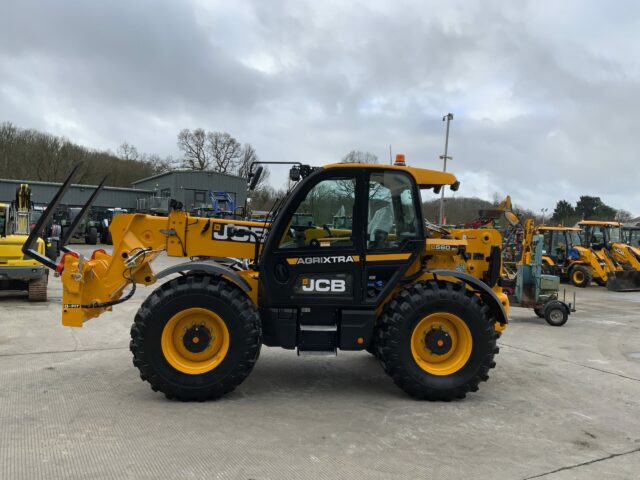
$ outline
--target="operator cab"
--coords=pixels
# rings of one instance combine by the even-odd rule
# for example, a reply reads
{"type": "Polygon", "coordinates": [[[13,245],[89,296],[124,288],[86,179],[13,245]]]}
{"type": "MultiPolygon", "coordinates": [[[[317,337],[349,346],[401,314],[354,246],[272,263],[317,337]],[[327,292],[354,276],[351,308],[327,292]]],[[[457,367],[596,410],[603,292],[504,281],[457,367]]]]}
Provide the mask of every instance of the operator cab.
{"type": "Polygon", "coordinates": [[[370,341],[370,329],[364,328],[360,334],[358,325],[367,326],[375,316],[375,309],[407,271],[424,247],[425,237],[419,188],[413,176],[405,169],[373,165],[345,165],[311,171],[305,181],[298,184],[286,199],[274,220],[264,246],[260,264],[260,303],[270,310],[264,325],[265,343],[292,348],[297,345],[300,351],[333,351],[337,345],[341,349],[360,349],[370,341]],[[351,328],[355,335],[343,335],[337,343],[337,325],[342,325],[342,332],[351,328]]]}
{"type": "Polygon", "coordinates": [[[543,254],[552,259],[555,264],[562,265],[566,263],[569,259],[569,255],[571,251],[575,246],[579,246],[581,242],[579,234],[579,229],[554,227],[542,227],[538,230],[543,234],[543,254]]]}
{"type": "Polygon", "coordinates": [[[579,225],[582,229],[582,246],[596,250],[607,248],[614,243],[620,243],[622,240],[621,224],[614,222],[584,221],[579,223],[579,225]]]}

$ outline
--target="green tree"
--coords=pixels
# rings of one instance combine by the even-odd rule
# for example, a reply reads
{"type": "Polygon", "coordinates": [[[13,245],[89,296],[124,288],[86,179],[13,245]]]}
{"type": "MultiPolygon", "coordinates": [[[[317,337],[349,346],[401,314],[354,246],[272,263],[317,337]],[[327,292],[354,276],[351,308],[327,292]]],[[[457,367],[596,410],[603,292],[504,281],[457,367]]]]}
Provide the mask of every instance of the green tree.
{"type": "Polygon", "coordinates": [[[551,217],[551,223],[556,224],[566,224],[573,223],[574,219],[576,219],[576,209],[572,205],[572,204],[565,200],[561,200],[557,202],[557,203],[553,213],[551,217]]]}
{"type": "Polygon", "coordinates": [[[576,205],[575,211],[582,219],[586,220],[595,219],[597,211],[603,204],[602,200],[598,197],[582,195],[576,205]]]}

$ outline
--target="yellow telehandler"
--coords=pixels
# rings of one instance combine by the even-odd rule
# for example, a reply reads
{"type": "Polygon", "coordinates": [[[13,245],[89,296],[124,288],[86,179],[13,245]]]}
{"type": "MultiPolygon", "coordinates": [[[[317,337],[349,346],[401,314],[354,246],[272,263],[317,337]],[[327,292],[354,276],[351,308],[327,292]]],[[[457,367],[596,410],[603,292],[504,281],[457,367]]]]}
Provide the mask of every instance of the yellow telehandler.
{"type": "MultiPolygon", "coordinates": [[[[439,190],[446,185],[457,191],[459,183],[453,174],[406,166],[402,155],[394,165],[336,164],[314,167],[291,161],[290,179],[297,184],[268,216],[272,223],[194,217],[183,211],[172,210],[167,217],[125,213],[114,218],[110,228],[113,241],[113,254],[97,250],[88,259],[63,246],[66,251],[58,266],[27,245],[24,252],[60,272],[63,286],[62,325],[79,327],[130,298],[137,285],[151,285],[163,281],[145,300],[132,322],[130,347],[141,378],[172,399],[203,400],[218,397],[236,388],[251,372],[263,344],[297,350],[299,355],[336,354],[337,350],[372,350],[393,381],[407,393],[421,399],[452,400],[477,390],[495,364],[496,341],[507,323],[508,300],[498,285],[501,267],[501,236],[496,230],[450,230],[423,222],[421,189],[439,190]],[[161,253],[190,260],[154,273],[151,262],[161,253]],[[328,226],[341,206],[353,223],[338,230],[328,226]],[[299,212],[313,216],[311,225],[291,222],[299,212]]],[[[71,182],[72,172],[32,234],[34,241],[41,224],[52,212],[71,182]]],[[[254,189],[266,161],[251,165],[249,189],[254,189]]],[[[85,215],[99,188],[82,209],[85,215]]]]}

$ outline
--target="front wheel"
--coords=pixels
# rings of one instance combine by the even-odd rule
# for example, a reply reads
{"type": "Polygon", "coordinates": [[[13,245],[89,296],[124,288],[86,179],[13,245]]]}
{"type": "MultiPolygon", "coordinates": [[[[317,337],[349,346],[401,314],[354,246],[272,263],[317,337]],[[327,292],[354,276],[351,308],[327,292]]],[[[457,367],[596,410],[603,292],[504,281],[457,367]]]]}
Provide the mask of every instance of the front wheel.
{"type": "Polygon", "coordinates": [[[570,275],[570,279],[572,284],[577,287],[582,288],[586,288],[590,286],[592,280],[592,276],[591,272],[589,268],[583,265],[577,265],[572,268],[570,275]]]}
{"type": "Polygon", "coordinates": [[[150,383],[153,390],[163,392],[168,397],[183,400],[204,400],[217,398],[235,389],[249,374],[258,358],[261,346],[261,326],[258,314],[253,304],[240,288],[222,278],[200,275],[188,275],[169,281],[154,291],[139,309],[132,327],[130,348],[133,354],[133,363],[140,371],[141,378],[150,383]]]}
{"type": "Polygon", "coordinates": [[[489,370],[495,366],[494,355],[498,353],[496,342],[498,337],[488,307],[482,303],[479,297],[468,291],[461,284],[426,282],[405,287],[389,302],[379,322],[376,332],[377,355],[386,371],[400,388],[414,397],[432,400],[451,400],[457,398],[464,398],[467,392],[478,390],[479,383],[487,380],[489,370]]]}

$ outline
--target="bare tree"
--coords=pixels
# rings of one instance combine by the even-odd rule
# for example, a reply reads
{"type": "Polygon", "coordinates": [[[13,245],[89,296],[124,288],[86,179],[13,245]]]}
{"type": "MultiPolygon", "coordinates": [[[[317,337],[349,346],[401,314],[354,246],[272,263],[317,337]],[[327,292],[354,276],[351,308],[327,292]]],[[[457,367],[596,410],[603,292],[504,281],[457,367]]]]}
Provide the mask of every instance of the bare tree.
{"type": "Polygon", "coordinates": [[[352,150],[346,155],[341,159],[340,163],[357,163],[374,164],[378,164],[378,157],[374,154],[367,152],[356,150],[352,150]]]}
{"type": "Polygon", "coordinates": [[[250,143],[245,143],[242,150],[238,166],[237,174],[242,177],[248,178],[249,170],[252,163],[259,160],[255,150],[250,143]]]}
{"type": "Polygon", "coordinates": [[[242,155],[242,146],[236,139],[226,132],[209,132],[206,134],[207,142],[207,148],[211,157],[212,166],[214,171],[225,173],[230,173],[236,170],[239,160],[242,155]]]}
{"type": "MultiPolygon", "coordinates": [[[[259,161],[259,158],[251,144],[245,143],[242,149],[242,153],[238,164],[237,175],[248,179],[250,167],[253,162],[259,161]]],[[[260,191],[266,184],[270,176],[270,172],[265,165],[254,191],[260,191]]]]}
{"type": "Polygon", "coordinates": [[[152,166],[154,174],[158,174],[167,172],[171,170],[174,163],[175,163],[174,159],[170,156],[163,158],[156,154],[152,154],[146,157],[146,161],[152,166]]]}
{"type": "Polygon", "coordinates": [[[211,166],[211,160],[207,145],[207,135],[203,129],[196,129],[192,131],[188,129],[182,129],[178,135],[178,147],[183,152],[182,167],[194,170],[208,170],[211,166]]]}
{"type": "Polygon", "coordinates": [[[140,155],[136,147],[130,144],[125,141],[119,147],[117,153],[119,157],[123,160],[127,161],[134,160],[132,161],[140,160],[140,155]]]}

